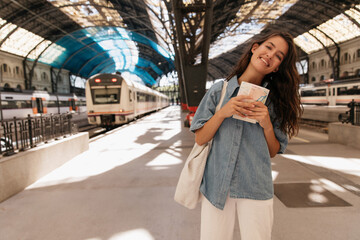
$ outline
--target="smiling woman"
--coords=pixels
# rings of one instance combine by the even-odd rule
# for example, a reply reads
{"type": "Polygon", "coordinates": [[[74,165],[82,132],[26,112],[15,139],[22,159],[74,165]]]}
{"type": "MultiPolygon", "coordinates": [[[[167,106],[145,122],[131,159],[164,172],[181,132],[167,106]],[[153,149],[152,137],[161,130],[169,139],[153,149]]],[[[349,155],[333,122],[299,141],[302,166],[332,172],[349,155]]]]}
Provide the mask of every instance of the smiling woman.
{"type": "Polygon", "coordinates": [[[224,84],[220,81],[211,87],[202,100],[196,112],[192,122],[191,129],[195,134],[195,140],[198,145],[202,145],[212,140],[211,150],[208,156],[200,190],[204,197],[202,202],[201,219],[201,240],[233,239],[234,227],[236,212],[239,220],[241,240],[270,240],[273,220],[273,188],[270,158],[285,151],[288,141],[288,136],[293,137],[297,132],[299,127],[298,120],[301,114],[300,97],[298,92],[299,78],[295,65],[296,59],[296,51],[291,35],[283,32],[271,32],[254,39],[231,74],[227,78],[228,83],[223,105],[219,111],[215,111],[224,84]],[[270,90],[268,100],[265,104],[260,101],[254,101],[249,95],[238,95],[239,87],[245,82],[266,87],[270,90]],[[256,120],[254,123],[236,119],[231,116],[236,115],[256,120]]]}

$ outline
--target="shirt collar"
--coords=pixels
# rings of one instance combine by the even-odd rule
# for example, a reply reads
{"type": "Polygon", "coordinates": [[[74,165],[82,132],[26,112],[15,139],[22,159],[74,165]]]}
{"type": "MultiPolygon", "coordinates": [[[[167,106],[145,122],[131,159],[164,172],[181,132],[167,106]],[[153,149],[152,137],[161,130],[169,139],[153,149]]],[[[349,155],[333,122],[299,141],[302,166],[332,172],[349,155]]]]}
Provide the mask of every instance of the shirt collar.
{"type": "Polygon", "coordinates": [[[233,95],[236,89],[240,86],[237,80],[237,76],[236,75],[232,77],[228,82],[227,90],[226,93],[226,97],[229,98],[233,95]]]}

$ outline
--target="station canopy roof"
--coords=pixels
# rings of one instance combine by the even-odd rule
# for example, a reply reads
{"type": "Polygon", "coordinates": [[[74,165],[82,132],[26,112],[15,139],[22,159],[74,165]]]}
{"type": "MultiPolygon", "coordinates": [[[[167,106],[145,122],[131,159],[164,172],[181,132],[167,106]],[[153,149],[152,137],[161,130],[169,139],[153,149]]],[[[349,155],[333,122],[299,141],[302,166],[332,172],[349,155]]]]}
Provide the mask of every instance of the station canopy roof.
{"type": "MultiPolygon", "coordinates": [[[[171,0],[0,0],[0,50],[12,53],[34,61],[38,61],[60,69],[66,69],[76,75],[87,78],[94,74],[102,72],[128,72],[138,75],[146,85],[153,85],[162,77],[175,70],[174,51],[173,17],[171,0]]],[[[212,26],[208,80],[226,77],[238,59],[246,44],[254,35],[265,32],[272,28],[288,31],[295,37],[295,42],[304,56],[320,49],[360,36],[360,0],[347,1],[343,0],[239,0],[213,0],[214,8],[212,26]]],[[[192,4],[203,0],[183,0],[183,4],[192,4]]]]}

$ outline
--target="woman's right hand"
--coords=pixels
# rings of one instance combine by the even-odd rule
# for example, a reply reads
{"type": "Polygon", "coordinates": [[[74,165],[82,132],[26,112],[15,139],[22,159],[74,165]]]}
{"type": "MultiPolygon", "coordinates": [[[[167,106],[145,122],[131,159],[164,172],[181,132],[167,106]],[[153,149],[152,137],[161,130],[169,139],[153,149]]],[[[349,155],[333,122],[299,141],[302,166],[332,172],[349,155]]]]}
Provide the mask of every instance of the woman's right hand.
{"type": "Polygon", "coordinates": [[[255,107],[255,105],[251,102],[255,102],[254,101],[250,96],[246,95],[239,95],[232,98],[219,110],[219,114],[224,118],[232,117],[234,115],[238,115],[242,117],[246,117],[246,115],[250,114],[253,112],[249,109],[255,107]]]}

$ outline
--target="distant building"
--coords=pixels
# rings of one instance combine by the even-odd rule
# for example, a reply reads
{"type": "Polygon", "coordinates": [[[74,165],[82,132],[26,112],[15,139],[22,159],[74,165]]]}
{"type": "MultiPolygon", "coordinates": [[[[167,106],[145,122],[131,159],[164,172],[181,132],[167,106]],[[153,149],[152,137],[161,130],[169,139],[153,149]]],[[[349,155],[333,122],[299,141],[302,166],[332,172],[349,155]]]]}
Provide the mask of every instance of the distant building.
{"type": "MultiPolygon", "coordinates": [[[[360,37],[339,44],[340,52],[339,78],[351,78],[360,77],[360,37]]],[[[320,82],[323,80],[332,79],[334,78],[333,73],[332,65],[329,57],[325,49],[320,50],[320,51],[312,53],[308,55],[309,60],[308,73],[309,76],[308,83],[313,83],[320,82]]],[[[332,56],[334,56],[336,49],[335,45],[328,48],[332,56]]]]}

